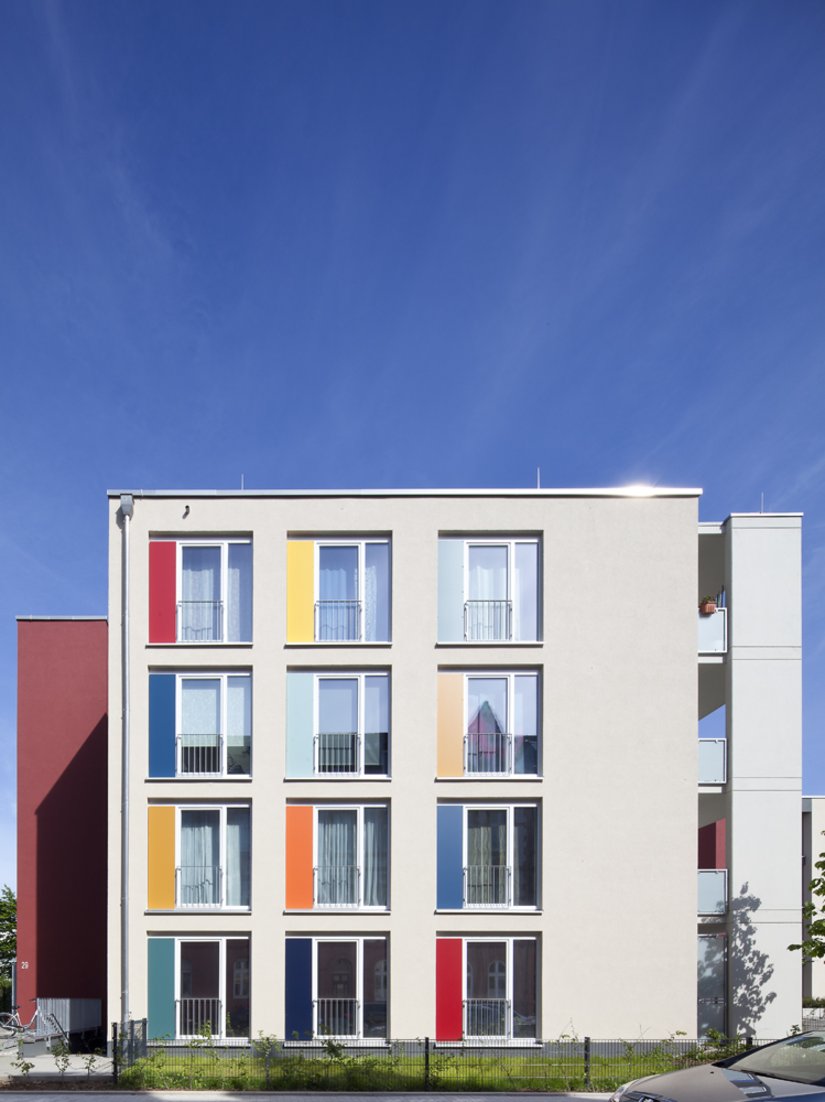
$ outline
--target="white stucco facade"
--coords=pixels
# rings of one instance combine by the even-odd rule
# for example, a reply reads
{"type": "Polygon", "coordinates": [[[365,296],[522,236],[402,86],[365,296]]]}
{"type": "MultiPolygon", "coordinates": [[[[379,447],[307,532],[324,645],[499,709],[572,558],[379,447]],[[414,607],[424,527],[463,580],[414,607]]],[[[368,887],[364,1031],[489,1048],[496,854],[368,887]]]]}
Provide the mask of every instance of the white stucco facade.
{"type": "Polygon", "coordinates": [[[704,977],[706,1002],[728,1027],[778,1037],[800,1018],[799,962],[785,948],[799,931],[800,667],[799,516],[734,516],[719,525],[697,525],[698,490],[636,491],[508,491],[135,493],[126,528],[119,520],[120,493],[110,494],[109,1005],[115,1014],[126,976],[130,1016],[156,1016],[161,1032],[185,1035],[181,1022],[199,996],[227,1021],[233,997],[234,1031],[290,1037],[290,1023],[335,1012],[356,1037],[444,1037],[458,1027],[497,1034],[516,1045],[573,1032],[594,1037],[661,1037],[697,1031],[697,934],[728,959],[704,977]],[[389,690],[388,764],[367,770],[363,737],[358,766],[323,770],[319,694],[339,676],[365,694],[366,678],[389,690]],[[251,697],[251,767],[202,766],[212,733],[186,733],[181,697],[198,677],[223,694],[240,688],[251,697]],[[506,732],[507,767],[477,765],[497,736],[471,730],[468,693],[529,691],[537,709],[537,766],[516,767],[514,747],[527,745],[519,728],[506,732]],[[317,637],[328,551],[358,563],[352,623],[339,641],[301,637],[304,595],[312,596],[317,637]],[[224,584],[219,626],[198,629],[211,638],[180,638],[187,579],[183,548],[208,548],[224,584]],[[323,884],[322,844],[336,815],[357,825],[360,887],[339,907],[323,884]],[[697,902],[697,829],[710,825],[730,886],[724,910],[700,917],[697,902]],[[221,888],[217,895],[186,896],[186,847],[202,843],[212,814],[221,888]],[[128,683],[128,948],[123,959],[121,797],[124,640],[128,683]],[[697,600],[725,590],[728,647],[701,655],[697,646],[697,600]],[[698,718],[725,707],[724,735],[710,749],[727,764],[723,782],[699,784],[698,718]],[[365,808],[385,817],[386,877],[368,898],[365,808]],[[307,774],[291,765],[301,687],[308,686],[315,758],[307,774]],[[335,1005],[324,990],[324,943],[340,948],[337,994],[349,952],[360,979],[335,1005]],[[509,856],[483,859],[508,887],[472,889],[478,839],[504,841],[509,856]],[[485,638],[447,638],[448,568],[463,580],[464,632],[485,638]],[[366,627],[382,565],[370,572],[370,556],[389,565],[387,629],[366,627]],[[231,629],[233,590],[251,572],[251,629],[231,629]],[[452,765],[448,707],[463,707],[463,768],[452,765]],[[159,765],[166,705],[174,727],[173,766],[159,765]],[[480,999],[478,965],[490,943],[498,952],[480,999]],[[464,895],[457,906],[450,896],[453,856],[464,895]],[[252,564],[233,574],[230,545],[252,564]],[[127,540],[129,573],[125,604],[122,571],[127,540]],[[474,604],[482,608],[483,631],[473,627],[474,604]],[[172,618],[152,603],[175,600],[172,618]],[[244,863],[230,892],[231,863],[244,863]]]}

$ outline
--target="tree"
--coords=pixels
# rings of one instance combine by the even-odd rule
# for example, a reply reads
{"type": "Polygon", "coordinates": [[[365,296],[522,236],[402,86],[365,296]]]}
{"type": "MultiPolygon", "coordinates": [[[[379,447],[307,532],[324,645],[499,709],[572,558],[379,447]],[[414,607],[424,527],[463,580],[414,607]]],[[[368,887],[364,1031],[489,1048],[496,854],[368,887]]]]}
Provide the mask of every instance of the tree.
{"type": "Polygon", "coordinates": [[[16,898],[13,890],[4,884],[0,897],[0,1005],[5,1005],[11,988],[12,964],[16,957],[16,930],[17,926],[16,905],[16,898]]]}
{"type": "MultiPolygon", "coordinates": [[[[825,903],[816,904],[813,898],[802,906],[802,915],[804,924],[805,936],[801,943],[788,945],[789,950],[801,950],[806,959],[816,959],[825,958],[825,903]]],[[[810,881],[809,889],[812,897],[825,901],[825,853],[821,853],[814,866],[820,874],[810,881]]]]}

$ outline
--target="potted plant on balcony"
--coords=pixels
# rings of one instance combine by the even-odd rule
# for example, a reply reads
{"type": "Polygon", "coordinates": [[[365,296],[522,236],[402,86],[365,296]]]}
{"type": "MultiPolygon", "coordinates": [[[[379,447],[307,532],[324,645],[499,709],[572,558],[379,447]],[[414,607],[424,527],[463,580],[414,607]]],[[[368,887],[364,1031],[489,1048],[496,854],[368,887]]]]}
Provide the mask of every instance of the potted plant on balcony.
{"type": "Polygon", "coordinates": [[[717,608],[716,597],[707,594],[706,596],[702,597],[699,603],[699,610],[702,615],[710,615],[716,612],[717,608]]]}

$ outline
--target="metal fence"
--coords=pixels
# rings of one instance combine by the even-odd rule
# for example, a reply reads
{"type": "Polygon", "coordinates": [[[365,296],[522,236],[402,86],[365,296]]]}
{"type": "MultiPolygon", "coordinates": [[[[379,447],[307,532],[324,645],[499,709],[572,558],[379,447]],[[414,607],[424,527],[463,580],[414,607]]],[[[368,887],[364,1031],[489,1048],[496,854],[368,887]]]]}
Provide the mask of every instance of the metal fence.
{"type": "Polygon", "coordinates": [[[263,1036],[250,1043],[228,1043],[207,1034],[187,1042],[146,1042],[146,1021],[113,1027],[114,1078],[121,1087],[132,1089],[427,1091],[608,1090],[640,1076],[675,1070],[731,1056],[758,1042],[751,1038],[707,1040],[676,1039],[627,1041],[618,1039],[562,1038],[550,1041],[502,1044],[491,1040],[436,1042],[430,1039],[346,1042],[333,1038],[311,1042],[285,1041],[263,1036]]]}

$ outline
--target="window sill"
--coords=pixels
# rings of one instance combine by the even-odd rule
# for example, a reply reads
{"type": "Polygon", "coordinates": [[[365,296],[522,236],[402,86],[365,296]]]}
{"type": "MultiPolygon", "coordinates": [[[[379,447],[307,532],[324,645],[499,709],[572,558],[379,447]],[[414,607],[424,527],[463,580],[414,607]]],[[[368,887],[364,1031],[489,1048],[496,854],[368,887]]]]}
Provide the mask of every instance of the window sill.
{"type": "Polygon", "coordinates": [[[162,784],[179,783],[187,784],[208,783],[236,783],[249,784],[254,778],[250,775],[194,775],[188,774],[174,777],[145,777],[145,783],[158,783],[162,784]]]}
{"type": "Polygon", "coordinates": [[[543,648],[543,640],[527,641],[522,640],[476,641],[462,640],[464,641],[435,641],[436,648],[450,649],[461,648],[504,648],[508,649],[527,648],[543,648]]]}
{"type": "Polygon", "coordinates": [[[374,783],[388,783],[391,779],[390,775],[333,774],[322,775],[315,774],[295,777],[283,777],[284,783],[319,783],[324,784],[335,782],[359,783],[363,782],[374,783]]]}
{"type": "Polygon", "coordinates": [[[543,774],[465,774],[460,776],[436,776],[434,779],[436,783],[457,782],[477,782],[534,783],[543,782],[543,774]]]}
{"type": "Polygon", "coordinates": [[[470,1038],[453,1041],[441,1040],[431,1041],[432,1046],[439,1049],[469,1048],[474,1049],[507,1048],[542,1048],[542,1042],[532,1038],[505,1038],[492,1037],[488,1038],[470,1038]]]}
{"type": "Polygon", "coordinates": [[[230,642],[216,641],[178,641],[174,642],[147,642],[145,645],[147,649],[167,649],[178,650],[191,648],[196,649],[214,649],[218,648],[247,649],[253,646],[253,641],[234,641],[230,642]]]}
{"type": "Polygon", "coordinates": [[[373,1037],[360,1037],[334,1035],[328,1036],[324,1035],[308,1040],[286,1040],[282,1042],[284,1048],[297,1049],[317,1049],[321,1046],[325,1046],[328,1042],[333,1041],[336,1045],[381,1048],[388,1048],[392,1045],[388,1039],[373,1037]]]}
{"type": "Polygon", "coordinates": [[[353,648],[362,649],[389,648],[393,645],[391,641],[373,641],[347,640],[335,641],[289,641],[284,644],[286,649],[304,649],[308,648],[339,649],[353,648]]]}
{"type": "Polygon", "coordinates": [[[326,906],[319,906],[312,908],[285,908],[282,913],[286,915],[309,915],[313,916],[324,915],[372,915],[380,917],[390,915],[391,908],[340,907],[326,906]]]}
{"type": "Polygon", "coordinates": [[[434,914],[439,915],[485,915],[483,916],[520,914],[527,915],[541,915],[544,911],[539,907],[474,907],[457,909],[445,908],[436,908],[434,914]]]}
{"type": "Polygon", "coordinates": [[[184,908],[159,908],[145,909],[144,914],[153,916],[162,915],[190,916],[195,915],[251,915],[251,907],[186,907],[184,908]]]}

